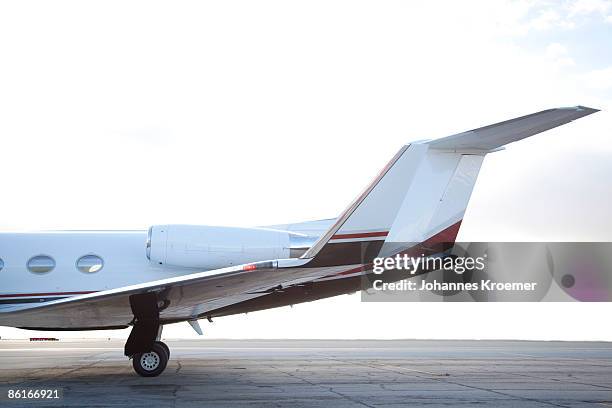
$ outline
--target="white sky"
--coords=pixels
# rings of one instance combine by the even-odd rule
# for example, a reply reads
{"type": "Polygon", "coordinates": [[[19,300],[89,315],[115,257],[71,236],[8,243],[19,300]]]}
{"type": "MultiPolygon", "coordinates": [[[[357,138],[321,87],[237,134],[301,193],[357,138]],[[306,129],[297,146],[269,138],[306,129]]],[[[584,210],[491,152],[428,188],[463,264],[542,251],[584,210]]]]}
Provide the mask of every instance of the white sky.
{"type": "MultiPolygon", "coordinates": [[[[176,223],[227,225],[261,225],[334,217],[353,199],[400,146],[412,140],[444,136],[546,108],[582,104],[604,111],[512,146],[486,159],[461,231],[462,240],[611,240],[612,162],[612,1],[467,1],[463,2],[323,1],[285,2],[0,2],[0,130],[1,230],[62,229],[144,229],[153,224],[176,223]]],[[[202,323],[209,337],[422,338],[612,339],[612,326],[604,323],[612,313],[612,304],[503,304],[361,303],[357,294],[312,303],[202,323]]],[[[186,323],[167,328],[168,337],[193,336],[186,323]]],[[[2,328],[1,337],[28,337],[33,333],[2,328]]],[[[103,336],[128,336],[126,331],[102,333],[103,336]]]]}

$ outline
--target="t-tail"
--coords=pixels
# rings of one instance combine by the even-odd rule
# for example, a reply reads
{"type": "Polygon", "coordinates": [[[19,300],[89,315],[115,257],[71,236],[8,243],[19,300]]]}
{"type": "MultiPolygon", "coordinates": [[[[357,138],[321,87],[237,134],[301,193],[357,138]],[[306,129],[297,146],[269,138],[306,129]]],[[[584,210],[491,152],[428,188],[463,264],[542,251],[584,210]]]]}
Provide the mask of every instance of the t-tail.
{"type": "Polygon", "coordinates": [[[302,258],[312,258],[308,266],[331,266],[369,263],[375,256],[389,256],[408,250],[411,244],[431,247],[441,243],[453,243],[456,238],[480,169],[486,154],[500,150],[505,145],[565,124],[598,111],[591,108],[578,106],[547,110],[439,139],[412,143],[401,148],[369,186],[338,218],[332,227],[304,254],[302,258]]]}

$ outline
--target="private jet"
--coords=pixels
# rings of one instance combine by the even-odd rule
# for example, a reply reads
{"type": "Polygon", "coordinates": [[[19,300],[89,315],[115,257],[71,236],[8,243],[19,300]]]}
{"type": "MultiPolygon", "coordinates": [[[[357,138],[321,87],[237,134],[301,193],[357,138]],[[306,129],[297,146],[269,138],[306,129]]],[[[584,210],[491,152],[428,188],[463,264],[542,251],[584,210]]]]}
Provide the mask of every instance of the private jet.
{"type": "Polygon", "coordinates": [[[485,156],[509,144],[595,113],[596,109],[578,106],[551,109],[438,139],[414,142],[402,147],[360,195],[335,219],[250,228],[191,225],[155,225],[144,231],[113,231],[0,233],[0,325],[33,330],[91,330],[132,328],[123,350],[137,374],[146,377],[157,376],[165,370],[171,351],[161,340],[163,325],[187,321],[201,335],[200,320],[296,304],[362,290],[362,277],[372,273],[372,262],[375,257],[402,253],[417,245],[422,249],[438,248],[455,241],[474,186],[485,156]]]}

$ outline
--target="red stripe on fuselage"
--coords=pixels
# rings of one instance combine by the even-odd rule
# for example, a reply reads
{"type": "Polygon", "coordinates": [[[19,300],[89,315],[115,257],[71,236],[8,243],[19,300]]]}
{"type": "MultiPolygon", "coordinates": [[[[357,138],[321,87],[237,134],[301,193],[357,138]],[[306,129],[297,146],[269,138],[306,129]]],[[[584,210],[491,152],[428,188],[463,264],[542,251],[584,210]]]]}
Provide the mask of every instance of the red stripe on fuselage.
{"type": "Polygon", "coordinates": [[[381,237],[385,237],[390,233],[387,231],[382,231],[380,232],[375,232],[359,233],[343,234],[339,234],[333,235],[331,239],[335,240],[338,239],[347,239],[360,238],[381,237]]]}

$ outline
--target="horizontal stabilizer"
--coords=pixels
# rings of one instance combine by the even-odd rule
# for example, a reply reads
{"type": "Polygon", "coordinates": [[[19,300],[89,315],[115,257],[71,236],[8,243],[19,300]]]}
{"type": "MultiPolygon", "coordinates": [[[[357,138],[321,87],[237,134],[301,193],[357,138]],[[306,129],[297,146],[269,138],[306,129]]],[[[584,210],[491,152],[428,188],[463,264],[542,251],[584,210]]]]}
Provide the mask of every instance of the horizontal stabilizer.
{"type": "Polygon", "coordinates": [[[428,142],[431,148],[449,150],[475,150],[490,151],[508,144],[565,124],[598,111],[597,109],[580,106],[550,109],[513,119],[501,122],[428,142]]]}

